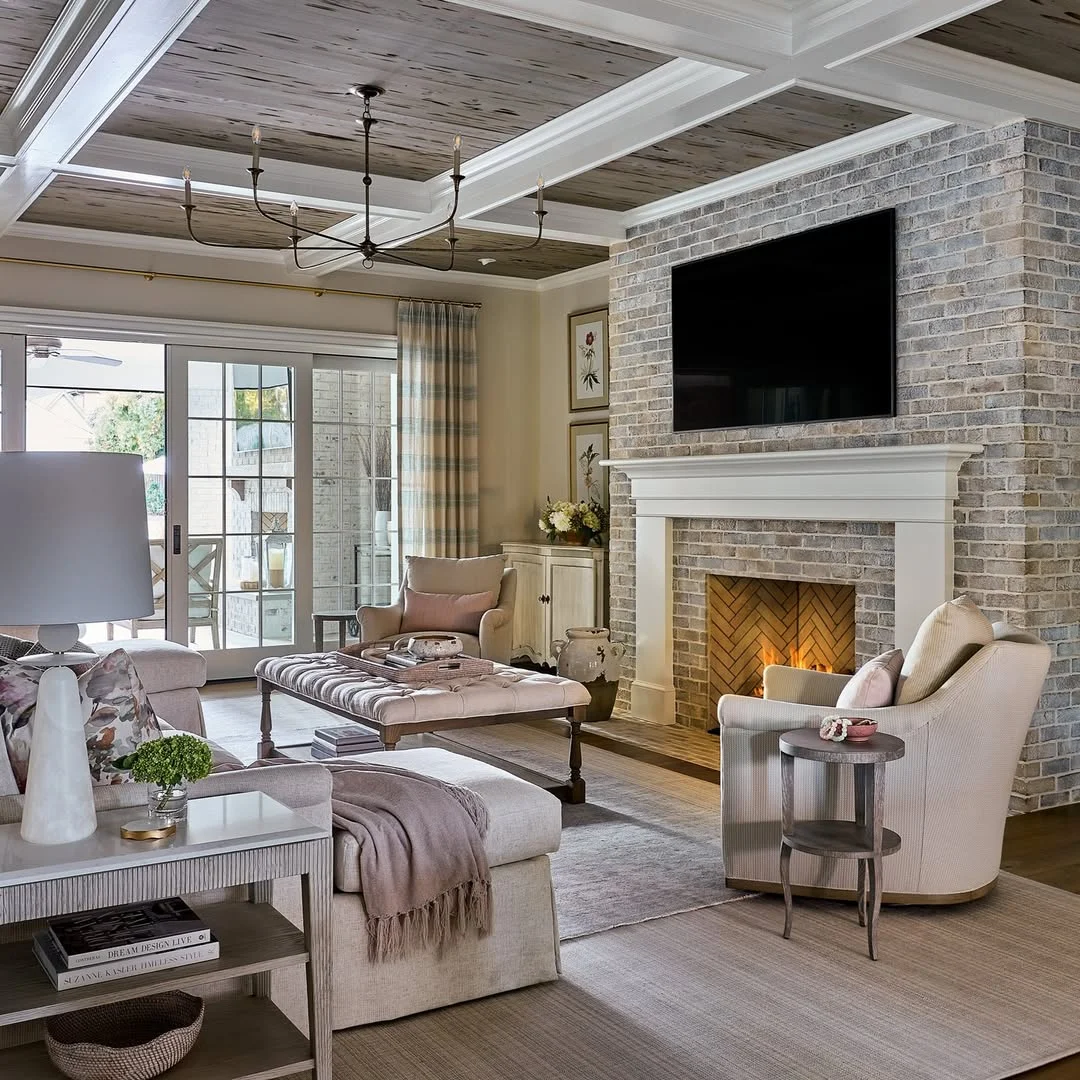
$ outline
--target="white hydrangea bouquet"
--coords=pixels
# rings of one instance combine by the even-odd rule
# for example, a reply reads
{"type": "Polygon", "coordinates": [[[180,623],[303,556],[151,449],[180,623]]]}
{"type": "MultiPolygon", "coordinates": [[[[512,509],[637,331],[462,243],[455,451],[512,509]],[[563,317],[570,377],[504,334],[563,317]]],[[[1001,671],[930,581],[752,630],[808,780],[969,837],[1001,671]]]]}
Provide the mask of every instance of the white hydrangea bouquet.
{"type": "Polygon", "coordinates": [[[608,528],[608,514],[603,505],[595,501],[574,503],[567,501],[551,501],[550,496],[537,524],[546,534],[549,542],[583,545],[601,542],[601,536],[608,528]]]}

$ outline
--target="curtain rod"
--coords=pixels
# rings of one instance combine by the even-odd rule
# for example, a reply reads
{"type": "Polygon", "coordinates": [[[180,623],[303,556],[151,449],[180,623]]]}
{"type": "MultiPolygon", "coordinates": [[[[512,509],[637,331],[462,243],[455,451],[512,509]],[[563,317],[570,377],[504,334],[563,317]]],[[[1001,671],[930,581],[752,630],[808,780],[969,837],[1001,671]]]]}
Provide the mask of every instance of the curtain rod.
{"type": "Polygon", "coordinates": [[[252,287],[304,292],[319,298],[325,295],[424,302],[429,303],[453,303],[472,308],[482,308],[482,303],[453,300],[440,300],[429,297],[419,297],[283,283],[279,283],[154,271],[147,271],[83,264],[0,256],[0,263],[143,277],[148,283],[157,279],[252,287]]]}

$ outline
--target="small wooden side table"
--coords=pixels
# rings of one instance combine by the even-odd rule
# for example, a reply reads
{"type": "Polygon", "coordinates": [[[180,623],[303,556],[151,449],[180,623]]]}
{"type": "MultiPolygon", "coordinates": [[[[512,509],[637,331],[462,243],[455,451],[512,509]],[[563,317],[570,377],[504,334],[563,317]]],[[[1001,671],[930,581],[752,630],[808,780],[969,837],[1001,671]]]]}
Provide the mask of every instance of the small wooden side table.
{"type": "Polygon", "coordinates": [[[904,740],[878,732],[866,739],[837,742],[822,739],[815,728],[802,728],[783,733],[780,737],[782,796],[782,835],[780,857],[780,873],[785,902],[784,938],[790,938],[793,911],[790,878],[790,859],[793,849],[824,857],[858,859],[858,901],[859,925],[867,927],[869,955],[874,960],[878,959],[877,930],[883,889],[882,874],[882,857],[899,851],[902,840],[897,833],[883,827],[885,763],[904,757],[904,740]],[[794,758],[827,763],[849,764],[854,766],[855,821],[817,820],[796,823],[794,819],[794,758]]]}
{"type": "Polygon", "coordinates": [[[357,616],[356,609],[314,612],[312,616],[313,624],[314,648],[316,652],[324,652],[324,629],[327,622],[339,624],[339,641],[342,646],[347,643],[349,623],[356,620],[357,616]]]}

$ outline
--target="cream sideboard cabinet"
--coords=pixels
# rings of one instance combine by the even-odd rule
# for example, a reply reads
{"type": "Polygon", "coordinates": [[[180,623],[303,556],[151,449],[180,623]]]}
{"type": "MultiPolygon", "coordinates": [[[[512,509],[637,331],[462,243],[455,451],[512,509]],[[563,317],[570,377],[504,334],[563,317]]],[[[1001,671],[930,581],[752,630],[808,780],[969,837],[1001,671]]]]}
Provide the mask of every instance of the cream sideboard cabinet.
{"type": "Polygon", "coordinates": [[[564,637],[568,627],[606,626],[607,612],[606,579],[606,550],[594,547],[522,543],[506,543],[501,546],[509,565],[517,569],[518,575],[511,658],[525,657],[534,662],[556,665],[551,642],[564,637]]]}

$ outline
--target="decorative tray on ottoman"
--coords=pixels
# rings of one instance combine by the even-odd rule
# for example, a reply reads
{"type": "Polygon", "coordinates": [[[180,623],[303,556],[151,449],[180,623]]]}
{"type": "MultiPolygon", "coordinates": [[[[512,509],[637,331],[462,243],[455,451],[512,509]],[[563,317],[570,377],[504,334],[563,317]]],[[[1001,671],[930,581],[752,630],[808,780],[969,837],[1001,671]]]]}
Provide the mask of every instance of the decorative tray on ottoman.
{"type": "MultiPolygon", "coordinates": [[[[424,685],[449,679],[492,674],[494,667],[492,661],[464,655],[435,660],[411,662],[411,666],[401,666],[378,659],[366,657],[362,654],[371,650],[386,651],[384,646],[363,642],[346,646],[335,653],[335,657],[344,665],[377,677],[408,685],[424,685]]],[[[405,654],[395,652],[399,657],[405,654]]]]}

